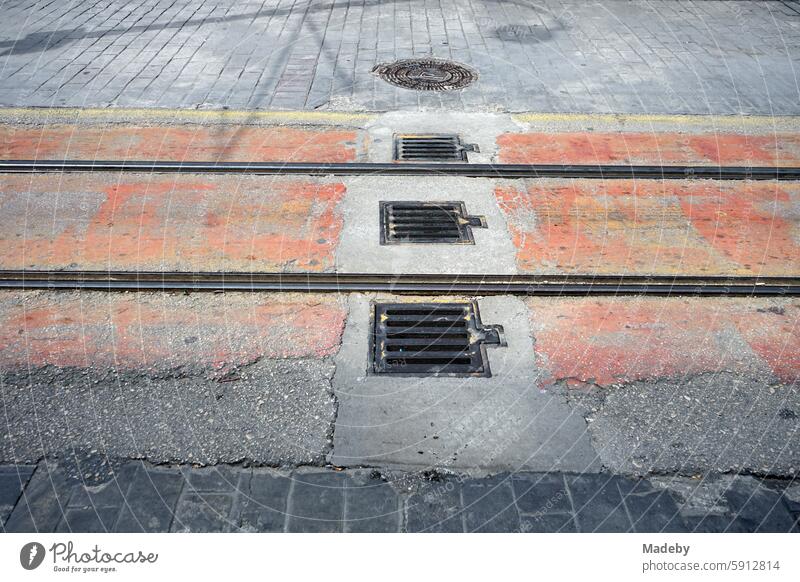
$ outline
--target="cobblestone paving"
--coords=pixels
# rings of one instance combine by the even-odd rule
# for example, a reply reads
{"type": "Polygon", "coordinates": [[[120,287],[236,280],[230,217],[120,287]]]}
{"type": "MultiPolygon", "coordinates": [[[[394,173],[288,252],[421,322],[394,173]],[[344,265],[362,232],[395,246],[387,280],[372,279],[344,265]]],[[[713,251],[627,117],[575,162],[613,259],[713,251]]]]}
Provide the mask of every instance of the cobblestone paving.
{"type": "Polygon", "coordinates": [[[110,480],[93,484],[74,478],[75,472],[52,460],[33,466],[0,465],[0,522],[6,532],[193,531],[384,532],[576,532],[716,532],[800,532],[800,487],[787,482],[721,475],[704,479],[657,477],[650,481],[598,474],[521,473],[472,478],[435,474],[384,474],[368,469],[338,471],[320,468],[284,471],[223,466],[209,468],[163,467],[128,461],[116,467],[110,480]]]}
{"type": "Polygon", "coordinates": [[[111,106],[306,109],[324,108],[380,110],[434,108],[637,113],[731,113],[798,114],[800,107],[796,70],[800,54],[800,3],[793,1],[691,1],[475,0],[203,0],[94,0],[90,2],[39,0],[0,0],[0,106],[111,106]],[[480,81],[462,92],[424,93],[395,88],[375,78],[373,66],[398,59],[431,55],[463,62],[479,71],[480,81]]]}

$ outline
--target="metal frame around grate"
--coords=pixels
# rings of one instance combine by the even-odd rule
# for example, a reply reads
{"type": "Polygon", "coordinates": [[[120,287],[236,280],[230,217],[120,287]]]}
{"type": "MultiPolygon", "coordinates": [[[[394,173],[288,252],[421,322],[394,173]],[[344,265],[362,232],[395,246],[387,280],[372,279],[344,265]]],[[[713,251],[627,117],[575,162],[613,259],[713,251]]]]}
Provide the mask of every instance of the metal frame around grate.
{"type": "Polygon", "coordinates": [[[458,201],[432,202],[420,201],[382,201],[379,208],[381,231],[380,245],[399,244],[474,244],[473,227],[486,228],[487,224],[484,216],[468,216],[464,202],[458,201]]]}
{"type": "Polygon", "coordinates": [[[505,345],[502,325],[482,326],[476,302],[466,303],[414,303],[374,304],[370,338],[370,351],[372,355],[372,373],[411,376],[471,376],[490,377],[491,373],[486,351],[486,345],[505,345]]]}
{"type": "Polygon", "coordinates": [[[394,161],[425,161],[448,162],[468,162],[467,152],[471,151],[475,152],[479,151],[475,144],[463,144],[460,137],[456,134],[415,134],[411,135],[394,135],[394,161]]]}

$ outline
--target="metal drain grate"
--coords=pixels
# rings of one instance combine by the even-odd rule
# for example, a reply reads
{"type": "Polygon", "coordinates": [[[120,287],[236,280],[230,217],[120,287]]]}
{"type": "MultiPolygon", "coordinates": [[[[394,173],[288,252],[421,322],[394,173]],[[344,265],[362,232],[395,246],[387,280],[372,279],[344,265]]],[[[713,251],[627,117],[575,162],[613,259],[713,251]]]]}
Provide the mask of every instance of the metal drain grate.
{"type": "Polygon", "coordinates": [[[373,357],[372,371],[377,374],[388,374],[418,376],[491,376],[489,364],[486,353],[486,345],[505,345],[502,326],[490,326],[482,327],[476,302],[468,303],[427,303],[375,304],[373,316],[373,329],[370,340],[373,357]]]}
{"type": "Polygon", "coordinates": [[[394,161],[468,161],[467,152],[479,152],[476,144],[462,144],[460,137],[454,134],[421,134],[419,135],[396,135],[394,139],[394,161]]]}
{"type": "Polygon", "coordinates": [[[485,218],[481,216],[468,216],[464,202],[439,202],[405,201],[403,202],[380,202],[381,245],[408,243],[463,244],[474,244],[473,227],[487,228],[485,218]]]}

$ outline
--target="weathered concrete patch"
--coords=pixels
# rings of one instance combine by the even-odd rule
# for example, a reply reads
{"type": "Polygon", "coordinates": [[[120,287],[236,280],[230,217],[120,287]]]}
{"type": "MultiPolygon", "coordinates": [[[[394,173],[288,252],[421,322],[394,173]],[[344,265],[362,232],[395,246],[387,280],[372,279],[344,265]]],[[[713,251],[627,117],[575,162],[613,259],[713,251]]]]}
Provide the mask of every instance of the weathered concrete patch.
{"type": "Polygon", "coordinates": [[[340,465],[406,466],[456,469],[477,472],[529,469],[540,470],[593,471],[598,467],[595,454],[590,445],[583,418],[568,406],[562,394],[540,392],[536,380],[543,372],[535,365],[526,307],[518,298],[488,297],[478,301],[483,324],[500,324],[504,326],[508,347],[487,348],[493,376],[489,378],[417,378],[367,375],[370,300],[407,301],[414,299],[352,295],[350,301],[350,314],[341,349],[337,357],[334,388],[339,404],[334,436],[333,463],[340,465]]]}
{"type": "Polygon", "coordinates": [[[146,460],[157,463],[170,462],[204,464],[248,462],[253,464],[288,465],[321,463],[330,447],[330,432],[335,412],[335,403],[330,390],[334,367],[330,360],[294,359],[290,360],[262,360],[249,366],[232,369],[225,378],[215,379],[200,375],[178,375],[158,377],[135,371],[43,367],[30,371],[7,372],[0,376],[5,429],[0,436],[0,462],[22,463],[36,461],[44,456],[71,457],[74,453],[146,460]]]}
{"type": "Polygon", "coordinates": [[[800,385],[772,385],[763,377],[721,372],[676,378],[641,381],[589,393],[570,391],[570,400],[585,408],[593,443],[605,467],[613,472],[630,474],[673,473],[688,475],[709,472],[750,472],[773,476],[795,476],[800,468],[800,385]]]}
{"type": "Polygon", "coordinates": [[[480,151],[468,153],[469,163],[491,163],[497,161],[498,137],[507,132],[517,131],[520,127],[507,115],[490,113],[422,112],[394,111],[377,116],[366,125],[369,138],[368,158],[370,162],[388,162],[392,160],[393,150],[393,134],[439,133],[460,135],[463,143],[477,145],[480,151]]]}
{"type": "Polygon", "coordinates": [[[347,192],[341,205],[345,224],[336,256],[336,271],[342,273],[380,273],[403,274],[426,273],[477,274],[483,273],[500,274],[512,274],[516,272],[514,261],[515,250],[510,238],[505,220],[492,194],[493,182],[489,180],[446,177],[423,178],[391,177],[350,178],[347,182],[347,192]],[[417,244],[380,245],[379,201],[464,201],[469,215],[485,215],[488,228],[473,228],[475,245],[417,244]]]}

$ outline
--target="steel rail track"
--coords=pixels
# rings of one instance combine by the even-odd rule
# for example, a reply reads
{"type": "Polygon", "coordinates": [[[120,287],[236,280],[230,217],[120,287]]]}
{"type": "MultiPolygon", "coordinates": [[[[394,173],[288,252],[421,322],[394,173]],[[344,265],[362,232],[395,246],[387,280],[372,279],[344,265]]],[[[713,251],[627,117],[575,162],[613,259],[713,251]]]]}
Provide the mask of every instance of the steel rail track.
{"type": "Polygon", "coordinates": [[[405,162],[401,163],[307,163],[285,162],[213,162],[137,161],[49,160],[0,160],[0,173],[81,172],[131,172],[253,174],[258,175],[291,175],[298,174],[316,176],[330,175],[345,176],[377,175],[386,176],[450,175],[468,177],[519,178],[657,179],[769,180],[800,180],[800,168],[784,167],[734,167],[635,165],[573,165],[434,163],[405,162]]]}
{"type": "Polygon", "coordinates": [[[236,291],[303,292],[381,292],[413,294],[490,295],[549,295],[553,296],[612,295],[705,295],[728,296],[800,296],[800,277],[737,277],[641,276],[511,275],[507,276],[451,275],[334,274],[316,273],[301,274],[208,272],[204,273],[154,272],[4,270],[0,274],[0,289],[54,289],[110,291],[202,291],[213,292],[236,291]]]}

